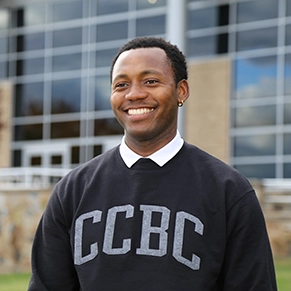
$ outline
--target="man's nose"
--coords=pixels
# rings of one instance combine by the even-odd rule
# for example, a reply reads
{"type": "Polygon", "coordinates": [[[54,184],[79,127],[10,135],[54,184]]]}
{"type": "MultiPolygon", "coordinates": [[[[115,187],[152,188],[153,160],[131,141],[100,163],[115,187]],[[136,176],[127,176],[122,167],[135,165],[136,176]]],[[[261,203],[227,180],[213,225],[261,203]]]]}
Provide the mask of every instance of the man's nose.
{"type": "Polygon", "coordinates": [[[129,88],[129,90],[127,94],[125,96],[126,99],[130,100],[134,100],[143,99],[147,97],[147,92],[143,89],[141,85],[137,84],[132,84],[129,88]]]}

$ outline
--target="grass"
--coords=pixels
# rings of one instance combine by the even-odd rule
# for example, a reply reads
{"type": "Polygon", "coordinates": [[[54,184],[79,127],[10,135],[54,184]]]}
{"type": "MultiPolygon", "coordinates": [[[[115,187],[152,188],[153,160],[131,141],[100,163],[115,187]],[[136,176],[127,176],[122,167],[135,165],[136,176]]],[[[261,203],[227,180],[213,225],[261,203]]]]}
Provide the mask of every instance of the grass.
{"type": "MultiPolygon", "coordinates": [[[[11,274],[9,275],[0,275],[0,291],[25,291],[27,290],[30,274],[11,274]]],[[[283,259],[275,259],[275,264],[277,279],[278,291],[291,291],[291,258],[283,259]]]]}
{"type": "Polygon", "coordinates": [[[27,289],[30,276],[30,274],[11,274],[7,275],[0,275],[0,290],[3,291],[26,291],[27,289]]]}
{"type": "Polygon", "coordinates": [[[277,281],[278,290],[281,291],[287,291],[291,290],[291,258],[283,259],[276,259],[275,262],[275,267],[276,271],[277,281]]]}

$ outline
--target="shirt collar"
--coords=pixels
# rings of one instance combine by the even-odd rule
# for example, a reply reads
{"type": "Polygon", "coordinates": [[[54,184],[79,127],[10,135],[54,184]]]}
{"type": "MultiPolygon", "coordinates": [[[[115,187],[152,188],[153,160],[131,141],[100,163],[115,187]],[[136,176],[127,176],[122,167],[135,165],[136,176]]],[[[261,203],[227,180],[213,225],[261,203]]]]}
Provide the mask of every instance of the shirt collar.
{"type": "MultiPolygon", "coordinates": [[[[175,156],[182,147],[184,142],[180,135],[181,134],[177,131],[176,135],[173,140],[172,140],[166,145],[146,158],[149,158],[161,167],[163,166],[170,160],[175,156]]],[[[125,141],[125,137],[123,137],[121,143],[120,148],[119,148],[121,156],[128,168],[131,168],[135,162],[136,163],[140,158],[145,158],[139,155],[134,152],[126,145],[125,141]]]]}

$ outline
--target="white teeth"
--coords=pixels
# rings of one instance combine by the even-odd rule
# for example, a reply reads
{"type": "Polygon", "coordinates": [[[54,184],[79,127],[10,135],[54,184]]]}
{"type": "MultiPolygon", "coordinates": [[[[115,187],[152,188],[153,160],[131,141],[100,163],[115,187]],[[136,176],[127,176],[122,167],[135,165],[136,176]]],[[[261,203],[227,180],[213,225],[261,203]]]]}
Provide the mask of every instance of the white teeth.
{"type": "Polygon", "coordinates": [[[140,108],[138,109],[129,109],[128,112],[129,115],[139,115],[147,113],[152,111],[155,109],[144,108],[140,108]]]}

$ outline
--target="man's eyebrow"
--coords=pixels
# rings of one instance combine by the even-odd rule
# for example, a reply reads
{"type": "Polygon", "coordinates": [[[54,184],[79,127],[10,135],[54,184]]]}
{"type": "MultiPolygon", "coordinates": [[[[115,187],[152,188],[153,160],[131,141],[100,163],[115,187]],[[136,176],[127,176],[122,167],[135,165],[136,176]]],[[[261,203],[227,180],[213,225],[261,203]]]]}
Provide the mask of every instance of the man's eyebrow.
{"type": "Polygon", "coordinates": [[[113,80],[113,82],[116,80],[124,78],[127,78],[129,76],[125,74],[119,74],[115,76],[113,80]]]}
{"type": "MultiPolygon", "coordinates": [[[[145,70],[138,74],[141,76],[152,75],[162,75],[162,73],[161,72],[157,70],[149,69],[150,70],[145,70]]],[[[113,82],[115,82],[117,80],[125,78],[128,78],[128,75],[126,74],[119,74],[114,77],[113,82]]]]}
{"type": "Polygon", "coordinates": [[[149,70],[145,70],[140,74],[143,75],[148,75],[152,74],[157,75],[162,75],[162,73],[160,71],[151,69],[149,70]]]}

